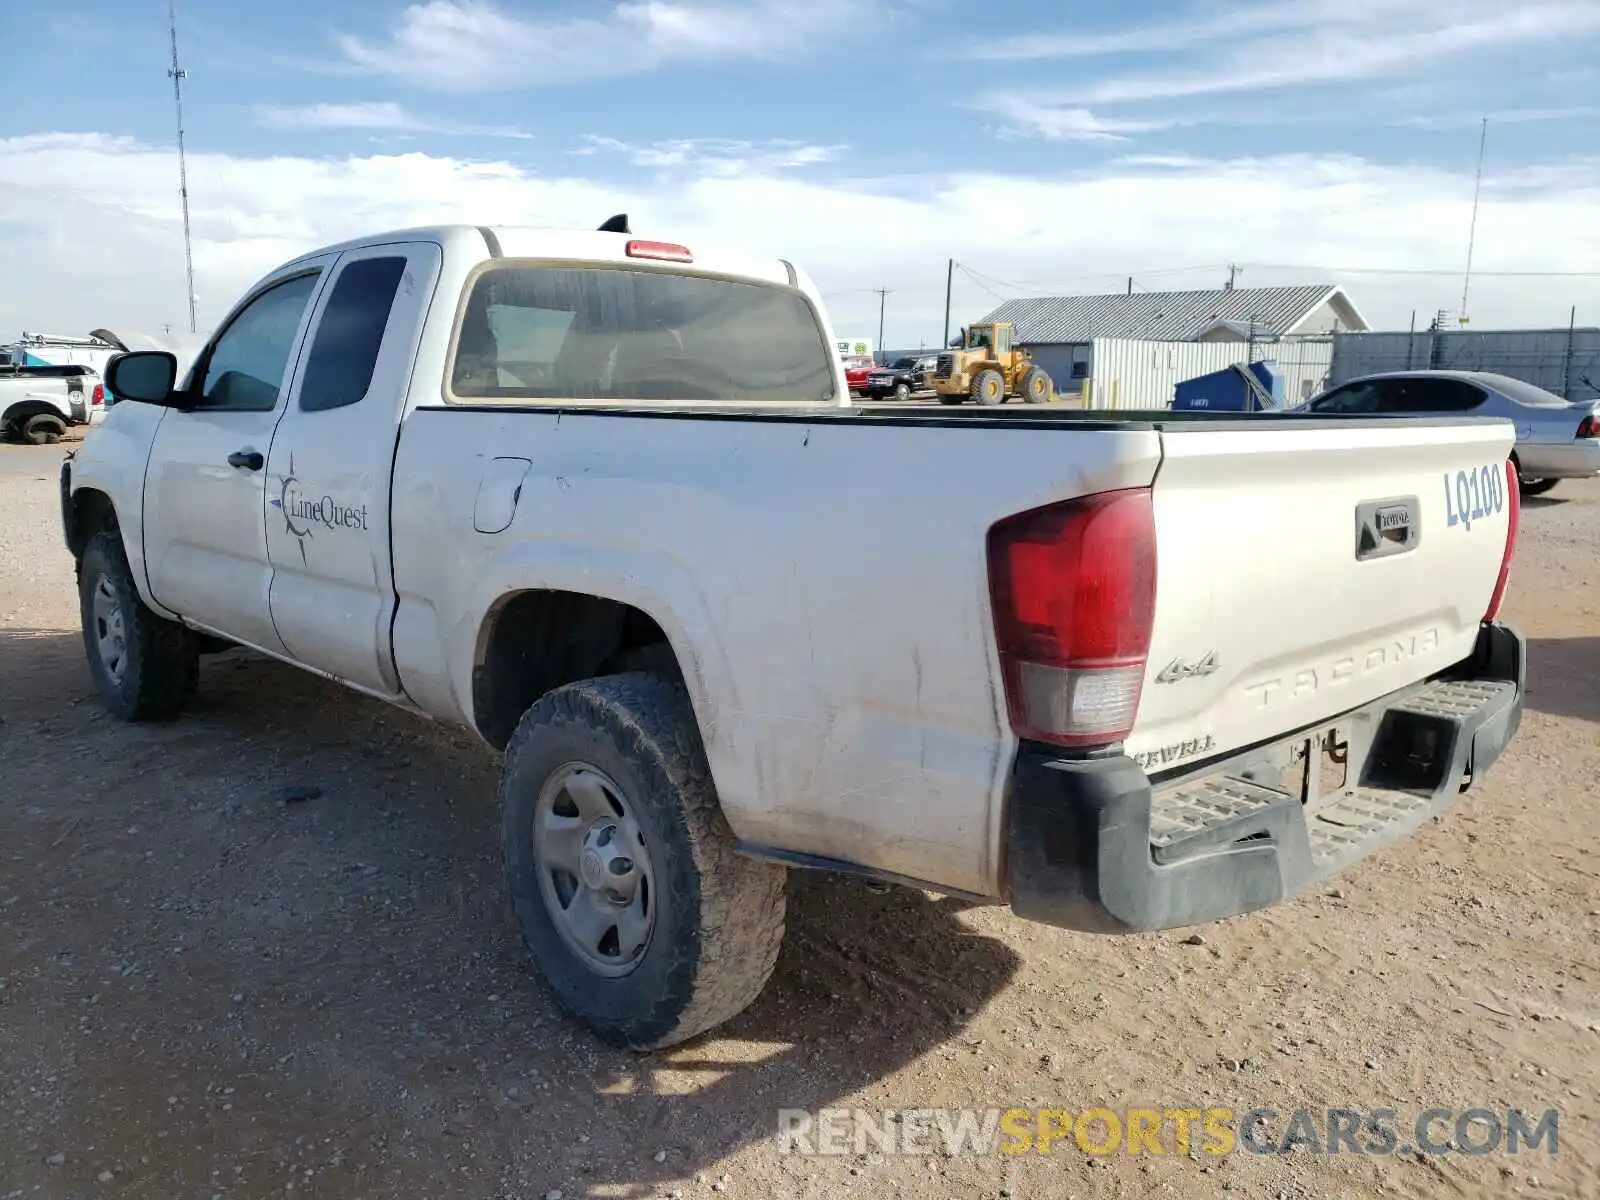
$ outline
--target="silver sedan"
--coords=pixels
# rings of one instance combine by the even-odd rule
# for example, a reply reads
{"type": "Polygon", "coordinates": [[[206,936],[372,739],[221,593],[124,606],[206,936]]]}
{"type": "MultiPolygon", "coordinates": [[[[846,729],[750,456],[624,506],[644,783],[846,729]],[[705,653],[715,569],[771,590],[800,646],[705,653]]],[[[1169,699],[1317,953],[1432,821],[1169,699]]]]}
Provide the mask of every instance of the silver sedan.
{"type": "Polygon", "coordinates": [[[1495,373],[1455,371],[1410,371],[1372,375],[1354,379],[1309,401],[1300,411],[1378,415],[1421,416],[1452,414],[1507,418],[1515,424],[1516,438],[1514,456],[1523,495],[1547,493],[1560,479],[1600,476],[1600,401],[1567,402],[1560,397],[1524,381],[1495,373]]]}

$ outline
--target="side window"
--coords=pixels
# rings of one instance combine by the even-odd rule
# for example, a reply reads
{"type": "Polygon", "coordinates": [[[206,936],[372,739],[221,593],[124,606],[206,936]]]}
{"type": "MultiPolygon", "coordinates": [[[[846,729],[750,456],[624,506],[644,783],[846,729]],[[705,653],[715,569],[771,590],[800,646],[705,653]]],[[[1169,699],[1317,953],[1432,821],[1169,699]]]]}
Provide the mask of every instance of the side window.
{"type": "Polygon", "coordinates": [[[382,341],[407,262],[403,256],[360,259],[349,263],[340,271],[317,325],[300,388],[299,408],[304,412],[325,411],[361,402],[370,387],[382,341]]]}
{"type": "Polygon", "coordinates": [[[215,410],[273,411],[288,369],[289,355],[304,312],[317,281],[316,271],[290,279],[261,293],[233,319],[209,351],[204,376],[198,387],[195,407],[215,410]]]}

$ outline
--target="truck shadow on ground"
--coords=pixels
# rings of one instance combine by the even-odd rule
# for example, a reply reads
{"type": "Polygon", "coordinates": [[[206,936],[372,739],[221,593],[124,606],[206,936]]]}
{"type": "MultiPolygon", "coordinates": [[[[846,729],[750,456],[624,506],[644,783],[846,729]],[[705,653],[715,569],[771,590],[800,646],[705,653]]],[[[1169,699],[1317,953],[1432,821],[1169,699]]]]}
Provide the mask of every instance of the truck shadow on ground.
{"type": "Polygon", "coordinates": [[[1527,642],[1527,706],[1535,711],[1600,723],[1600,637],[1579,637],[1575,638],[1532,638],[1527,642]]]}
{"type": "Polygon", "coordinates": [[[502,898],[498,861],[497,760],[473,741],[285,666],[235,652],[206,660],[193,711],[173,724],[126,726],[106,718],[92,692],[77,632],[0,630],[0,780],[0,894],[9,942],[0,943],[0,980],[10,979],[0,1025],[0,1076],[39,1091],[26,1107],[1,1111],[0,1176],[23,1186],[92,1191],[102,1165],[132,1194],[174,1194],[232,1181],[226,1195],[276,1193],[315,1170],[315,1195],[654,1195],[719,1175],[728,1155],[776,1135],[779,1109],[834,1105],[950,1044],[1020,970],[1018,954],[963,922],[964,903],[857,880],[796,871],[791,877],[788,938],[771,984],[752,1008],[719,1030],[673,1050],[644,1055],[605,1048],[554,1006],[521,945],[502,898]],[[54,1168],[43,1161],[60,1144],[95,1148],[54,1168]]]}

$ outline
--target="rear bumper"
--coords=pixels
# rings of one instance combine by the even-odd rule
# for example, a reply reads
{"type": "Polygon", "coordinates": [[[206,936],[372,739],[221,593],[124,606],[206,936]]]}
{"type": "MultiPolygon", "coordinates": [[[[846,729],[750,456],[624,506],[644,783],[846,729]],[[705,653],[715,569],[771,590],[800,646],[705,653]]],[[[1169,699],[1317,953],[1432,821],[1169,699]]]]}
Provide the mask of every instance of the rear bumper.
{"type": "Polygon", "coordinates": [[[1582,478],[1600,475],[1600,439],[1587,439],[1566,444],[1549,444],[1529,443],[1525,446],[1518,445],[1517,452],[1522,471],[1527,476],[1537,478],[1582,478]]]}
{"type": "Polygon", "coordinates": [[[1163,782],[1155,788],[1132,759],[1120,755],[1096,760],[1064,761],[1042,751],[1023,751],[1014,769],[1007,829],[1006,898],[1019,917],[1090,932],[1119,933],[1175,928],[1250,912],[1287,899],[1421,825],[1490,769],[1519,727],[1525,691],[1524,640],[1511,626],[1485,625],[1472,658],[1443,678],[1403,690],[1337,720],[1351,733],[1346,788],[1307,807],[1299,797],[1231,773],[1261,751],[1207,766],[1201,776],[1163,782]]]}

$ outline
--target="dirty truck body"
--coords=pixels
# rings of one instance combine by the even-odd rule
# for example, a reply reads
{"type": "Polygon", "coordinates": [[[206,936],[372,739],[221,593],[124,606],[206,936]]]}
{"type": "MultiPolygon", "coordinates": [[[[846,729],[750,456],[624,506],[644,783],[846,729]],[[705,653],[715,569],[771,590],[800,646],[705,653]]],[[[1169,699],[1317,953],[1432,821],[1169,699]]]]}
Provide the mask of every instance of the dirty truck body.
{"type": "Polygon", "coordinates": [[[739,1012],[765,984],[782,934],[785,866],[857,872],[1013,907],[1020,915],[1076,929],[1122,933],[1207,922],[1272,905],[1416,826],[1485,773],[1517,727],[1522,705],[1523,641],[1496,617],[1513,546],[1517,502],[1506,473],[1513,432],[1504,422],[1189,417],[851,408],[818,292],[793,266],[637,241],[628,235],[450,227],[371,237],[296,259],[253,288],[175,389],[160,354],[128,354],[109,368],[120,402],[62,469],[62,521],[78,565],[87,656],[105,704],[125,720],[175,717],[195,686],[197,655],[222,643],[246,646],[477,734],[506,756],[502,792],[507,890],[526,940],[557,997],[608,1040],[641,1048],[678,1042],[739,1012]],[[1348,762],[1341,786],[1304,767],[1327,752],[1348,762]]]}

